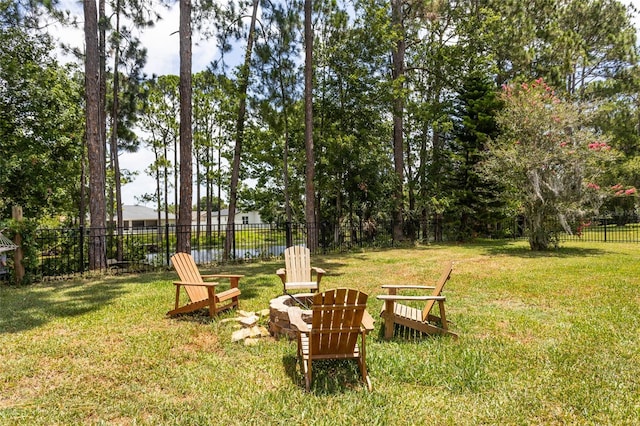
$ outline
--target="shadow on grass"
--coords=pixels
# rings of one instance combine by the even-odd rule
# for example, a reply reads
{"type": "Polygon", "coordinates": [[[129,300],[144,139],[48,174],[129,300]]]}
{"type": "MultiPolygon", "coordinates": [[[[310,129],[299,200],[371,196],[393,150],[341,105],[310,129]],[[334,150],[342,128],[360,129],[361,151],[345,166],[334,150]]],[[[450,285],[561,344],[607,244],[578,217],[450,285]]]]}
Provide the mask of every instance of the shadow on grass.
{"type": "Polygon", "coordinates": [[[388,340],[384,338],[385,330],[384,321],[381,327],[378,328],[377,341],[384,343],[385,342],[392,341],[400,343],[412,344],[416,344],[427,341],[437,339],[454,339],[456,338],[450,335],[433,334],[429,334],[398,324],[394,324],[394,333],[392,339],[388,340]]]}
{"type": "MultiPolygon", "coordinates": [[[[275,273],[276,269],[273,263],[247,263],[224,265],[220,267],[210,268],[201,268],[201,274],[241,274],[245,276],[239,280],[239,287],[241,291],[240,301],[241,305],[243,299],[247,300],[259,297],[264,292],[263,290],[269,288],[276,288],[281,289],[278,286],[280,280],[275,273]]],[[[224,285],[229,282],[225,280],[219,280],[224,285]]],[[[173,271],[168,274],[173,274],[177,280],[177,275],[173,271]]],[[[223,290],[227,288],[223,285],[223,290]]]]}
{"type": "Polygon", "coordinates": [[[0,286],[0,293],[0,333],[15,333],[32,329],[40,326],[56,318],[74,317],[97,310],[122,294],[124,282],[131,283],[131,278],[122,277],[107,280],[101,279],[94,281],[75,279],[67,281],[52,281],[26,286],[0,286]]]}
{"type": "Polygon", "coordinates": [[[563,245],[557,248],[551,248],[545,251],[535,251],[531,250],[527,243],[520,241],[498,240],[487,240],[485,241],[477,241],[468,243],[458,244],[460,248],[468,248],[474,250],[482,249],[489,255],[499,255],[533,259],[538,258],[564,258],[594,256],[599,256],[608,252],[602,248],[570,247],[563,245]]]}
{"type": "MultiPolygon", "coordinates": [[[[366,389],[366,385],[363,380],[356,360],[346,359],[340,359],[338,360],[319,360],[313,361],[312,368],[312,379],[310,389],[311,392],[317,395],[328,395],[344,393],[347,390],[353,390],[366,389]]],[[[299,360],[295,355],[285,355],[283,358],[283,365],[286,373],[296,385],[300,386],[301,389],[305,390],[305,380],[299,360]]]]}

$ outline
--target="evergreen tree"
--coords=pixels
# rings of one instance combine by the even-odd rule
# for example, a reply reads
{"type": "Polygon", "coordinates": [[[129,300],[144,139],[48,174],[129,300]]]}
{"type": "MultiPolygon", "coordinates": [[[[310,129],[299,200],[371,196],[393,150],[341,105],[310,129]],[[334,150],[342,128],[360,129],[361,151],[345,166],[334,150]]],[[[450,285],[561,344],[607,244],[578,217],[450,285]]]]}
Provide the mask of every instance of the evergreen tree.
{"type": "Polygon", "coordinates": [[[477,167],[485,160],[488,141],[497,137],[498,131],[495,116],[501,107],[501,102],[495,90],[495,85],[487,76],[480,72],[475,72],[465,77],[458,99],[458,103],[455,113],[456,118],[454,130],[455,138],[453,142],[453,177],[449,188],[454,194],[454,200],[448,213],[456,218],[457,240],[470,240],[474,235],[481,234],[491,222],[499,218],[503,204],[500,200],[501,187],[499,183],[489,179],[477,167]]]}

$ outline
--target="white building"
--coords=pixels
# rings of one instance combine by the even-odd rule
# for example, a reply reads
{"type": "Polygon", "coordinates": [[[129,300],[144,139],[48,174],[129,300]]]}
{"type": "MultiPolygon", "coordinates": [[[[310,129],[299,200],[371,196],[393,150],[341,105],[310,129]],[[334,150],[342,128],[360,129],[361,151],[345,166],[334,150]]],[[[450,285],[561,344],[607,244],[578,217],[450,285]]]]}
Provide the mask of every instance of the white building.
{"type": "MultiPolygon", "coordinates": [[[[158,223],[158,212],[152,208],[136,205],[123,205],[123,226],[125,230],[135,228],[164,226],[165,222],[165,212],[160,212],[160,220],[158,223]]],[[[237,212],[234,221],[235,225],[248,225],[263,224],[258,212],[253,211],[251,212],[237,212]]],[[[226,227],[228,219],[228,209],[224,209],[220,211],[220,223],[222,227],[226,227]]],[[[213,226],[217,226],[218,222],[218,211],[211,212],[211,222],[213,226]]],[[[171,225],[176,225],[176,215],[169,212],[167,224],[171,225]]],[[[200,223],[202,230],[206,225],[206,212],[200,212],[200,223]]],[[[192,211],[192,225],[197,226],[198,212],[192,211]]],[[[116,223],[117,219],[114,215],[113,221],[108,224],[116,223]]]]}
{"type": "MultiPolygon", "coordinates": [[[[160,212],[160,222],[158,222],[158,212],[152,208],[136,205],[123,205],[122,209],[123,211],[123,228],[128,229],[146,227],[154,227],[163,226],[165,223],[165,212],[160,212]]],[[[170,213],[169,212],[167,224],[174,225],[176,222],[176,218],[174,214],[170,213]]],[[[117,222],[117,217],[114,216],[113,220],[109,224],[117,222]]]]}
{"type": "MultiPolygon", "coordinates": [[[[261,219],[259,213],[255,211],[249,212],[236,212],[234,219],[234,223],[237,225],[250,225],[263,224],[261,219]]],[[[218,222],[218,216],[220,216],[220,222],[221,226],[226,226],[228,221],[228,209],[222,209],[220,212],[212,211],[211,216],[211,221],[212,225],[217,226],[218,222]]],[[[206,226],[207,215],[206,211],[199,213],[200,217],[200,226],[206,226]]],[[[197,226],[198,212],[193,211],[192,214],[192,224],[197,226]]]]}

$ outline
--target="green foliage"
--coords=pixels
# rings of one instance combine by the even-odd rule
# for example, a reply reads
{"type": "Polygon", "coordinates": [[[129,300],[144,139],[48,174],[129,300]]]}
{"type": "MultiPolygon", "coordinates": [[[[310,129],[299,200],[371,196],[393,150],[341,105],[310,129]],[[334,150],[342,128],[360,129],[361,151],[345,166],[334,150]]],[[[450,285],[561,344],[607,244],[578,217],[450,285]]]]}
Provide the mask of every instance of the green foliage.
{"type": "Polygon", "coordinates": [[[370,4],[357,17],[353,26],[349,26],[347,11],[337,8],[325,8],[325,15],[321,25],[322,31],[315,49],[319,61],[317,70],[319,99],[316,103],[319,117],[318,136],[316,140],[318,154],[318,164],[316,168],[318,192],[323,195],[319,198],[322,226],[335,227],[347,222],[362,221],[374,227],[387,221],[394,204],[392,194],[396,183],[389,140],[391,133],[391,126],[385,116],[390,106],[390,98],[384,59],[389,51],[384,49],[390,46],[383,21],[372,24],[365,18],[380,19],[376,5],[370,4]],[[372,103],[371,98],[380,98],[372,103]]]}
{"type": "Polygon", "coordinates": [[[454,200],[447,213],[458,220],[458,240],[468,240],[477,235],[481,235],[488,225],[504,217],[505,205],[501,198],[502,188],[500,183],[485,176],[479,167],[487,155],[487,145],[490,139],[498,137],[498,128],[495,117],[502,107],[502,103],[495,89],[495,85],[484,75],[477,73],[465,77],[459,98],[456,113],[455,139],[452,143],[453,156],[451,160],[454,165],[451,181],[449,183],[449,191],[454,194],[454,200]]]}
{"type": "Polygon", "coordinates": [[[64,213],[71,214],[75,211],[79,190],[79,181],[82,153],[83,118],[80,85],[69,76],[72,70],[59,67],[50,55],[52,45],[47,39],[30,35],[17,28],[0,28],[0,131],[0,217],[9,217],[11,206],[22,205],[25,217],[34,218],[64,213]]]}
{"type": "Polygon", "coordinates": [[[550,87],[540,79],[529,84],[525,83],[515,86],[505,86],[504,95],[505,108],[498,116],[497,121],[502,132],[495,142],[489,145],[489,156],[485,164],[485,171],[492,174],[507,186],[510,196],[519,203],[526,221],[530,245],[533,250],[543,250],[556,241],[554,223],[559,222],[569,232],[567,223],[597,211],[604,195],[600,189],[599,180],[608,161],[613,160],[611,147],[586,126],[586,119],[580,113],[578,107],[558,98],[550,87]]]}
{"type": "MultiPolygon", "coordinates": [[[[4,223],[0,222],[0,230],[4,229],[2,234],[6,237],[14,241],[17,233],[21,238],[20,248],[23,256],[22,262],[25,272],[23,279],[19,284],[31,284],[38,278],[40,249],[36,236],[36,231],[39,223],[33,219],[25,219],[18,221],[12,219],[4,223]]],[[[12,275],[10,281],[15,283],[15,271],[12,265],[13,260],[12,253],[4,253],[8,254],[9,266],[12,275]]]]}

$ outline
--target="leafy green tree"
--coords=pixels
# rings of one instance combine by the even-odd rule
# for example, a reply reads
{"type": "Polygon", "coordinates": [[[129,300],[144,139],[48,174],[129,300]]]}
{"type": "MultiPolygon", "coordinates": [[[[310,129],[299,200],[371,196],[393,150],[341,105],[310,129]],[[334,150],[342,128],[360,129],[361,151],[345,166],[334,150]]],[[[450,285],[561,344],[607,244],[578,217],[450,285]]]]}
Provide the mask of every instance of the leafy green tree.
{"type": "Polygon", "coordinates": [[[531,250],[545,250],[557,241],[555,237],[559,223],[566,231],[571,232],[570,224],[596,211],[602,202],[602,191],[598,181],[602,176],[606,161],[611,160],[611,147],[589,128],[585,126],[586,121],[576,105],[563,101],[540,79],[532,83],[505,87],[504,96],[505,107],[496,118],[501,131],[496,141],[488,145],[489,151],[485,170],[507,186],[509,195],[519,204],[526,222],[526,228],[531,250]]]}
{"type": "Polygon", "coordinates": [[[168,220],[168,208],[169,204],[168,195],[171,184],[170,179],[176,169],[169,158],[169,150],[177,144],[179,131],[178,118],[179,111],[178,76],[172,75],[166,75],[148,81],[143,85],[147,96],[139,107],[141,111],[139,124],[145,131],[144,141],[152,150],[156,159],[147,172],[151,174],[156,180],[156,191],[153,197],[146,197],[156,201],[158,212],[164,211],[166,220],[168,220]]]}
{"type": "Polygon", "coordinates": [[[405,151],[407,200],[404,231],[412,240],[420,227],[424,241],[432,238],[437,241],[443,240],[444,210],[453,203],[452,191],[448,184],[453,179],[452,152],[452,114],[456,93],[462,85],[465,71],[470,68],[474,58],[462,43],[451,43],[452,38],[460,37],[458,28],[465,13],[461,5],[444,2],[436,2],[431,11],[439,19],[412,19],[410,40],[419,39],[420,43],[413,43],[407,53],[407,94],[405,128],[406,138],[405,151]]]}
{"type": "Polygon", "coordinates": [[[121,151],[132,152],[137,151],[139,144],[136,134],[133,130],[137,116],[138,97],[142,95],[140,88],[142,69],[146,61],[146,50],[140,46],[139,40],[133,35],[131,29],[122,22],[128,18],[139,28],[151,24],[145,17],[147,2],[128,2],[124,0],[114,0],[111,4],[112,13],[110,19],[104,16],[104,2],[100,3],[101,22],[100,29],[101,69],[101,91],[106,91],[107,81],[106,57],[107,53],[105,40],[107,29],[111,30],[109,41],[109,50],[113,55],[110,96],[106,93],[102,93],[104,110],[102,115],[105,119],[103,125],[110,125],[109,132],[104,128],[105,139],[108,133],[109,168],[108,175],[112,177],[112,182],[108,206],[109,217],[113,217],[115,206],[116,218],[116,228],[118,232],[116,258],[121,261],[123,257],[123,219],[121,193],[122,184],[127,183],[128,170],[121,170],[119,163],[119,155],[121,151]]]}
{"type": "Polygon", "coordinates": [[[53,47],[47,36],[30,35],[16,26],[6,26],[0,21],[0,141],[0,217],[11,217],[11,205],[22,205],[25,217],[37,219],[55,215],[77,216],[79,193],[79,178],[81,171],[82,141],[84,120],[82,116],[82,87],[78,80],[71,78],[74,69],[60,67],[50,53],[53,47]]]}
{"type": "MultiPolygon", "coordinates": [[[[220,211],[223,204],[221,188],[228,186],[228,172],[227,161],[230,157],[230,143],[235,125],[234,116],[234,100],[235,87],[233,81],[221,74],[217,74],[210,70],[206,70],[194,76],[194,146],[197,175],[197,195],[196,210],[201,211],[206,211],[206,225],[207,239],[210,239],[212,230],[212,213],[220,211]],[[201,185],[205,186],[206,195],[202,197],[200,191],[201,185]]],[[[217,217],[218,231],[220,230],[221,218],[218,212],[217,217]]],[[[196,220],[199,225],[200,217],[196,220]]]]}
{"type": "Polygon", "coordinates": [[[304,0],[304,48],[305,52],[304,69],[304,135],[306,156],[305,167],[305,218],[307,225],[307,245],[311,250],[315,250],[318,245],[318,225],[316,208],[315,179],[315,164],[316,158],[313,134],[313,86],[314,82],[313,45],[314,38],[312,17],[313,15],[312,4],[312,0],[304,0]]]}
{"type": "Polygon", "coordinates": [[[349,26],[349,11],[327,6],[323,12],[323,20],[317,33],[316,56],[317,93],[315,105],[317,121],[317,191],[320,221],[322,228],[322,241],[339,240],[348,236],[341,233],[349,228],[352,232],[359,229],[361,224],[371,230],[380,228],[391,221],[394,176],[392,147],[389,143],[391,127],[387,117],[390,103],[384,98],[389,85],[386,79],[387,67],[388,45],[383,42],[386,20],[370,26],[369,16],[378,8],[362,9],[349,26]]]}
{"type": "Polygon", "coordinates": [[[391,49],[392,63],[392,70],[391,75],[393,94],[392,114],[393,118],[393,149],[394,167],[397,177],[394,198],[395,204],[393,212],[393,230],[394,240],[404,240],[403,227],[404,197],[404,136],[405,82],[405,60],[407,37],[405,23],[405,2],[401,0],[391,0],[391,31],[394,35],[395,46],[391,49]]]}
{"type": "MultiPolygon", "coordinates": [[[[247,35],[247,42],[244,54],[244,59],[238,70],[238,78],[236,134],[233,158],[231,172],[231,179],[229,189],[229,198],[228,217],[232,218],[235,217],[240,175],[240,166],[244,137],[247,103],[247,96],[249,87],[251,71],[251,59],[255,37],[255,30],[257,18],[257,13],[259,4],[258,0],[253,0],[251,18],[247,35]]],[[[225,245],[224,248],[224,258],[228,259],[235,241],[234,224],[232,220],[227,222],[225,245]]]]}
{"type": "Polygon", "coordinates": [[[584,99],[585,92],[591,83],[605,79],[615,78],[621,72],[636,62],[636,30],[631,21],[631,13],[623,3],[617,0],[573,0],[565,2],[554,2],[552,19],[538,25],[540,32],[544,31],[543,43],[534,66],[537,75],[546,79],[549,83],[578,99],[584,99]]]}
{"type": "MultiPolygon", "coordinates": [[[[259,99],[257,111],[269,126],[276,140],[273,161],[274,167],[269,171],[278,175],[273,177],[278,184],[273,186],[282,190],[284,197],[284,214],[286,222],[292,222],[289,155],[294,104],[300,95],[300,86],[298,58],[301,52],[299,35],[302,24],[300,17],[300,4],[295,2],[280,4],[268,2],[263,10],[263,38],[256,43],[256,62],[259,75],[257,91],[259,99]]],[[[270,141],[265,141],[268,145],[272,145],[270,141]]],[[[287,245],[293,244],[288,240],[287,245]]]]}
{"type": "Polygon", "coordinates": [[[612,146],[623,154],[618,159],[616,166],[609,169],[610,184],[614,185],[620,182],[625,182],[636,187],[640,187],[640,68],[636,65],[622,73],[615,79],[604,80],[591,84],[586,95],[597,108],[593,116],[593,125],[610,138],[612,146]]]}

